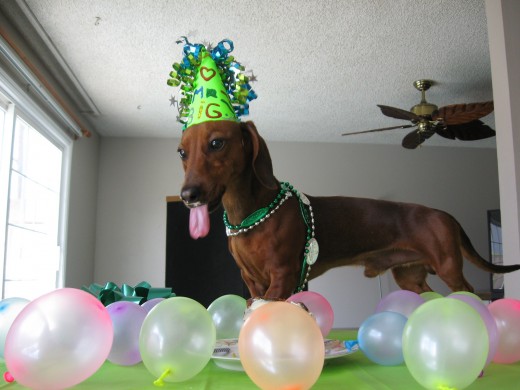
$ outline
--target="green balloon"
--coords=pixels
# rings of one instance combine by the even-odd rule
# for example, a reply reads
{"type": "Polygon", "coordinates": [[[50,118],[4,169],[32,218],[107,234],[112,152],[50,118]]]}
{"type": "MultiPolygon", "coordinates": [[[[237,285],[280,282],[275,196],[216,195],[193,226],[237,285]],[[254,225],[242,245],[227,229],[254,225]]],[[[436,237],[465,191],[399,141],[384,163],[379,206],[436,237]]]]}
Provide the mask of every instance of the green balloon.
{"type": "Polygon", "coordinates": [[[444,297],[440,294],[436,292],[432,291],[427,291],[429,292],[424,292],[419,295],[426,301],[429,301],[435,299],[436,299],[444,297]]]}
{"type": "Polygon", "coordinates": [[[441,298],[428,301],[416,309],[408,319],[404,329],[402,342],[404,359],[407,367],[413,377],[425,388],[435,390],[442,388],[450,388],[463,389],[475,381],[485,366],[489,347],[489,341],[486,327],[479,313],[467,303],[455,299],[441,298]]]}
{"type": "Polygon", "coordinates": [[[163,381],[172,382],[179,382],[187,380],[199,373],[206,365],[211,358],[216,340],[216,331],[211,317],[204,306],[192,299],[185,297],[175,297],[164,300],[155,306],[146,317],[142,325],[139,340],[139,348],[143,362],[148,371],[159,379],[155,383],[161,386],[163,381]]]}
{"type": "Polygon", "coordinates": [[[212,302],[207,309],[211,316],[216,328],[217,335],[217,339],[227,339],[238,338],[241,329],[244,322],[244,314],[247,304],[246,300],[240,296],[232,294],[223,295],[212,302]]]}

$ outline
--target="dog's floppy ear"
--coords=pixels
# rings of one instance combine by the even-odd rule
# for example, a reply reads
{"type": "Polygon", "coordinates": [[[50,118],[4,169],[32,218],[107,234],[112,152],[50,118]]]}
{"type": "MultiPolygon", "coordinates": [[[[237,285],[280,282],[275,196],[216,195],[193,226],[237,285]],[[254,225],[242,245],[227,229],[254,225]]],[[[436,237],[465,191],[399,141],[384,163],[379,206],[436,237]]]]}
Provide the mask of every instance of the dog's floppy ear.
{"type": "Polygon", "coordinates": [[[249,121],[242,123],[242,127],[249,136],[252,146],[252,166],[255,175],[262,185],[270,189],[277,189],[278,183],[273,173],[272,161],[266,144],[263,138],[259,134],[253,122],[249,121]]]}

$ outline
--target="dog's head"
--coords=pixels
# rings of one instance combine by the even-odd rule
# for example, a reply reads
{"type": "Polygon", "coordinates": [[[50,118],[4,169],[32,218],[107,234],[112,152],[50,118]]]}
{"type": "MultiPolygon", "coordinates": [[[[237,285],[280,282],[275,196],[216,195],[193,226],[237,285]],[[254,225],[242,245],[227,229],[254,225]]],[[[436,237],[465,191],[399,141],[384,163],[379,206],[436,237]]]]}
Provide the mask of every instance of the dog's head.
{"type": "Polygon", "coordinates": [[[255,179],[263,186],[274,189],[278,186],[273,173],[271,159],[265,142],[259,135],[253,122],[240,123],[231,121],[210,121],[192,126],[185,130],[178,148],[178,152],[181,159],[185,173],[184,182],[181,191],[181,197],[186,205],[191,208],[207,205],[211,211],[218,206],[227,189],[247,182],[251,179],[255,179]]]}

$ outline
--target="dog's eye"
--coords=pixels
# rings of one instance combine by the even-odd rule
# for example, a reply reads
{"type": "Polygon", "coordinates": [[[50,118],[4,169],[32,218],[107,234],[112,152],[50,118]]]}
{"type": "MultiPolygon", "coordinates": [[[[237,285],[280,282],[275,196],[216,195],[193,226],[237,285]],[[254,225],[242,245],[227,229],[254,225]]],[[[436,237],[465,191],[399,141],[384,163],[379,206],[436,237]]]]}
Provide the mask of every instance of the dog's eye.
{"type": "Polygon", "coordinates": [[[224,140],[220,139],[215,139],[210,141],[209,146],[210,150],[215,151],[221,150],[223,147],[225,143],[224,140]]]}
{"type": "Polygon", "coordinates": [[[179,149],[178,147],[177,152],[182,160],[185,160],[187,156],[187,154],[185,150],[180,148],[179,149]]]}

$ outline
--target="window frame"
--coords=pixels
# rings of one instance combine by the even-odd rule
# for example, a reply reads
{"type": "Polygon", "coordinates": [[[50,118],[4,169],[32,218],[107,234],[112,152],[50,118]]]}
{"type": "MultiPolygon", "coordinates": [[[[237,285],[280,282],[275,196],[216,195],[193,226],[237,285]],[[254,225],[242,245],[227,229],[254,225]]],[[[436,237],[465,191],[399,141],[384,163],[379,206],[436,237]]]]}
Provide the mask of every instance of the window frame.
{"type": "Polygon", "coordinates": [[[58,222],[58,240],[57,244],[60,248],[59,275],[56,281],[56,288],[64,287],[66,271],[67,243],[71,169],[73,146],[73,140],[65,127],[55,120],[43,109],[41,104],[28,93],[12,78],[7,73],[4,69],[0,68],[0,99],[3,107],[7,107],[5,125],[9,126],[0,142],[1,151],[0,166],[0,254],[1,263],[0,272],[1,283],[0,290],[1,298],[4,299],[4,288],[6,245],[10,182],[12,148],[17,116],[25,121],[52,143],[62,152],[60,199],[58,222]]]}

